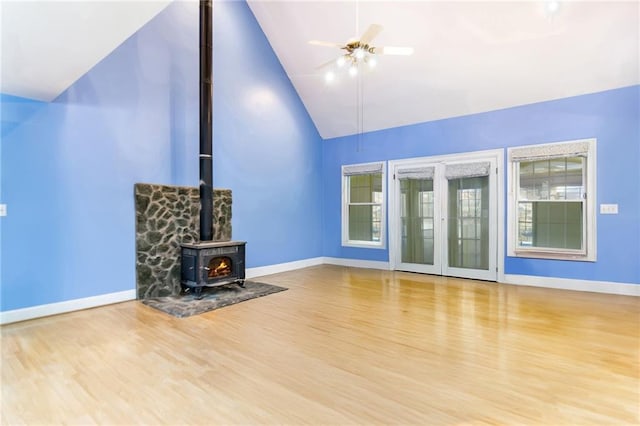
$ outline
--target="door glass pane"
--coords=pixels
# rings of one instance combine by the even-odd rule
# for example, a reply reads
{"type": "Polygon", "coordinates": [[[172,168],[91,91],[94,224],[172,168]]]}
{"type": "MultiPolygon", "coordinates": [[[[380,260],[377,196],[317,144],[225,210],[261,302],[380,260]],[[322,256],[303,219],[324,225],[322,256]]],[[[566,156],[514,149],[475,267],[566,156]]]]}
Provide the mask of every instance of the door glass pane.
{"type": "Polygon", "coordinates": [[[401,240],[401,258],[403,263],[408,263],[434,265],[434,214],[433,179],[400,179],[400,190],[401,240]]]}
{"type": "Polygon", "coordinates": [[[448,265],[452,267],[489,270],[489,176],[452,179],[448,181],[448,265]]]}

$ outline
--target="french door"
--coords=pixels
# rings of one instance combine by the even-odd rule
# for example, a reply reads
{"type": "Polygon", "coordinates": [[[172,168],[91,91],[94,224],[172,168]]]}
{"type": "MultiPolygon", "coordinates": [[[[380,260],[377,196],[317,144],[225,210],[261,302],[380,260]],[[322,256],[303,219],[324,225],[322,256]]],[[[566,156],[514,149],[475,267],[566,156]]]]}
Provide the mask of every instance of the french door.
{"type": "Polygon", "coordinates": [[[389,202],[390,248],[391,269],[432,274],[497,281],[498,227],[498,164],[502,164],[502,150],[468,154],[395,161],[390,162],[389,202]]]}

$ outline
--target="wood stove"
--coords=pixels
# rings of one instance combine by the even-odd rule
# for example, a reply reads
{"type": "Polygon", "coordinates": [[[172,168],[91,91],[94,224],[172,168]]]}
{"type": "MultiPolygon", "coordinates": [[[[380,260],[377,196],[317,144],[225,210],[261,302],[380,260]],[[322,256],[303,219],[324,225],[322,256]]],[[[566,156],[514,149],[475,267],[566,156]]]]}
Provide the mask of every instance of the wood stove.
{"type": "Polygon", "coordinates": [[[233,241],[212,242],[213,202],[213,160],[212,140],[213,128],[213,78],[212,55],[213,49],[212,12],[213,0],[200,0],[200,103],[199,114],[200,146],[199,161],[200,183],[199,187],[200,201],[200,242],[181,244],[181,285],[183,290],[189,291],[193,288],[197,298],[201,297],[202,288],[234,283],[244,286],[245,274],[245,242],[233,241]]]}
{"type": "Polygon", "coordinates": [[[181,283],[183,290],[188,291],[193,289],[196,297],[200,298],[203,287],[212,287],[229,284],[238,284],[244,287],[245,273],[245,242],[237,241],[214,242],[208,241],[185,244],[181,244],[181,283]]]}

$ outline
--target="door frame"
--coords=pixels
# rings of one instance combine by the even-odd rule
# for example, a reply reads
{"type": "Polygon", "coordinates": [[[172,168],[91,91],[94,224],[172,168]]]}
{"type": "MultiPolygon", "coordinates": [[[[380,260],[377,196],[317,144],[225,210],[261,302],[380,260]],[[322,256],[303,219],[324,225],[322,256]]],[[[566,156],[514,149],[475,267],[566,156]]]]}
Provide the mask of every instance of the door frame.
{"type": "Polygon", "coordinates": [[[434,204],[434,261],[432,265],[424,264],[402,263],[400,220],[400,204],[399,200],[400,190],[400,182],[395,177],[400,168],[434,167],[435,170],[442,166],[439,161],[430,161],[431,157],[424,157],[422,158],[414,158],[405,160],[389,161],[389,175],[392,175],[388,185],[389,199],[388,213],[389,223],[389,251],[390,269],[428,274],[441,275],[442,249],[435,244],[441,240],[442,225],[437,225],[442,221],[441,210],[439,207],[442,192],[439,186],[439,180],[433,179],[434,204]]]}
{"type": "MultiPolygon", "coordinates": [[[[388,190],[387,205],[389,264],[390,270],[396,270],[401,263],[401,245],[399,205],[399,184],[395,178],[397,168],[403,168],[416,167],[424,165],[439,165],[443,168],[446,163],[468,162],[493,160],[496,165],[495,175],[496,209],[495,226],[497,235],[496,246],[496,276],[497,282],[504,282],[505,240],[505,194],[504,149],[487,150],[435,156],[419,157],[388,161],[387,186],[388,190]]],[[[439,211],[435,215],[440,220],[445,212],[439,211]]],[[[444,254],[443,249],[439,247],[440,253],[444,254]]],[[[444,272],[444,266],[440,269],[444,272]]],[[[442,228],[442,232],[447,231],[442,228]]],[[[441,259],[441,263],[446,259],[441,259]]]]}

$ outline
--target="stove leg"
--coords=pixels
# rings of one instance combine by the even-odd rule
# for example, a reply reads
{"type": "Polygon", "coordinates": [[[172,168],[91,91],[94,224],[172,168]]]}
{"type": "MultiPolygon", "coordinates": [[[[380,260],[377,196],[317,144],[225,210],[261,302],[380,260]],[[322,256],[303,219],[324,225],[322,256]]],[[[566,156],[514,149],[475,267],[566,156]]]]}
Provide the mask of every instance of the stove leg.
{"type": "Polygon", "coordinates": [[[239,285],[239,286],[243,288],[245,287],[244,280],[239,280],[235,282],[239,285]]]}
{"type": "Polygon", "coordinates": [[[195,296],[196,299],[198,300],[202,299],[202,286],[198,286],[194,288],[195,296]]]}

